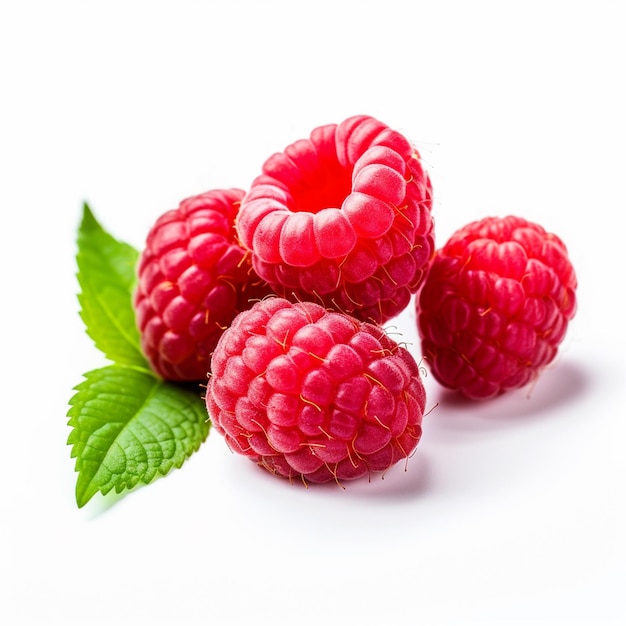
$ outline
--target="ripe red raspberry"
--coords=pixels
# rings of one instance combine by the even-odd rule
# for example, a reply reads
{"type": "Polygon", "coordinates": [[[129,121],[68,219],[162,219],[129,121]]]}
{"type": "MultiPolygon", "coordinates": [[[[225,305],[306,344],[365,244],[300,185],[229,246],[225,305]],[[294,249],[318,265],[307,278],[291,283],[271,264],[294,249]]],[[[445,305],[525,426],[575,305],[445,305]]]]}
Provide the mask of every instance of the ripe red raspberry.
{"type": "Polygon", "coordinates": [[[515,216],[502,218],[490,217],[469,224],[455,232],[446,244],[438,250],[417,302],[418,324],[423,354],[436,379],[446,387],[459,390],[472,399],[487,399],[510,389],[522,387],[539,374],[542,368],[553,360],[575,313],[577,280],[564,243],[539,225],[515,216]]]}
{"type": "Polygon", "coordinates": [[[242,244],[252,251],[254,269],[280,295],[291,300],[311,300],[367,321],[383,323],[404,310],[421,283],[434,249],[431,181],[424,169],[418,152],[403,135],[371,117],[362,115],[314,129],[309,138],[297,141],[267,160],[243,201],[237,221],[237,228],[242,244]]]}
{"type": "Polygon", "coordinates": [[[382,471],[414,452],[420,438],[425,395],[417,364],[408,351],[389,338],[381,328],[338,312],[330,312],[313,302],[291,303],[279,297],[265,299],[239,315],[221,337],[212,358],[212,371],[206,397],[208,413],[216,430],[224,436],[230,448],[277,475],[315,483],[355,479],[371,472],[382,471]]]}
{"type": "Polygon", "coordinates": [[[211,191],[183,200],[178,207],[160,216],[149,232],[138,265],[138,286],[134,294],[134,305],[144,353],[154,370],[165,379],[180,381],[206,380],[211,354],[224,329],[239,312],[251,306],[250,300],[265,296],[271,290],[253,272],[248,254],[237,239],[234,222],[244,191],[237,189],[211,191]]]}

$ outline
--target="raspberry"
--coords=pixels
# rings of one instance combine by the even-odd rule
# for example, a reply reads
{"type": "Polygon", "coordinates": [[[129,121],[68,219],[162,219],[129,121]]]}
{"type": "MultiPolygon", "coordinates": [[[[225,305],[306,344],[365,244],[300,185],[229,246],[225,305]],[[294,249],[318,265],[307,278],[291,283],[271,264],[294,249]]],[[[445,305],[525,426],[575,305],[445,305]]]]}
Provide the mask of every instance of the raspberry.
{"type": "Polygon", "coordinates": [[[143,350],[153,369],[165,379],[177,381],[206,380],[211,354],[224,329],[240,311],[250,307],[250,300],[264,296],[271,291],[253,272],[248,254],[238,241],[234,226],[235,217],[244,191],[237,189],[211,191],[183,200],[178,207],[161,215],[148,233],[146,245],[140,256],[138,268],[138,284],[133,301],[143,350]]]}
{"type": "Polygon", "coordinates": [[[251,251],[254,270],[282,296],[294,301],[311,300],[367,321],[383,323],[404,310],[421,283],[434,251],[434,234],[432,218],[432,185],[416,150],[403,135],[371,117],[362,115],[314,129],[309,138],[297,141],[268,159],[243,200],[236,226],[243,245],[251,251]]]}
{"type": "Polygon", "coordinates": [[[381,328],[342,313],[330,311],[313,302],[292,303],[280,297],[272,297],[257,303],[237,317],[221,337],[212,356],[212,372],[207,389],[206,402],[209,415],[216,430],[221,433],[232,450],[245,456],[276,475],[316,483],[355,479],[371,472],[383,471],[413,452],[420,438],[425,395],[417,364],[408,351],[389,338],[381,328]]]}
{"type": "Polygon", "coordinates": [[[564,242],[541,226],[516,216],[490,217],[473,222],[458,230],[437,253],[417,301],[418,326],[424,357],[435,377],[443,386],[460,391],[471,399],[484,399],[496,396],[507,390],[522,387],[539,375],[542,369],[553,360],[575,313],[577,280],[564,242]]]}

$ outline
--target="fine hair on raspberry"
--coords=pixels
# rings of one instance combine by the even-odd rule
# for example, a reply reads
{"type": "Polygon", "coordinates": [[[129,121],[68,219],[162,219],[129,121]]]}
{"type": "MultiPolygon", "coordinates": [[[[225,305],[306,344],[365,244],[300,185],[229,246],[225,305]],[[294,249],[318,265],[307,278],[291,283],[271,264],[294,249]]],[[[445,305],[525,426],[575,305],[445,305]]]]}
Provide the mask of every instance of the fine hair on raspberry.
{"type": "Polygon", "coordinates": [[[205,381],[210,363],[210,356],[223,331],[237,314],[272,291],[254,272],[248,253],[240,244],[233,224],[245,191],[235,188],[212,190],[183,200],[178,207],[160,215],[149,232],[138,262],[138,283],[133,300],[143,351],[152,368],[164,379],[176,381],[205,381]]]}
{"type": "Polygon", "coordinates": [[[456,231],[436,254],[429,273],[417,300],[418,326],[424,359],[436,379],[444,386],[456,390],[473,399],[486,399],[525,385],[537,377],[555,357],[576,310],[577,279],[564,242],[556,235],[546,231],[541,225],[510,214],[506,217],[488,217],[470,223],[456,231]]]}
{"type": "Polygon", "coordinates": [[[248,458],[275,475],[308,483],[341,482],[384,471],[414,451],[421,436],[421,425],[425,403],[425,391],[417,363],[408,351],[390,338],[381,327],[306,301],[293,303],[279,297],[269,297],[240,313],[221,337],[214,351],[206,396],[207,409],[214,428],[223,435],[231,450],[248,458]]]}
{"type": "Polygon", "coordinates": [[[339,123],[316,127],[307,139],[298,140],[267,159],[243,200],[237,220],[237,230],[243,245],[251,251],[254,270],[280,295],[291,300],[310,300],[370,322],[384,323],[404,310],[421,284],[434,250],[434,231],[432,217],[432,184],[417,150],[404,135],[370,116],[356,115],[339,123]]]}

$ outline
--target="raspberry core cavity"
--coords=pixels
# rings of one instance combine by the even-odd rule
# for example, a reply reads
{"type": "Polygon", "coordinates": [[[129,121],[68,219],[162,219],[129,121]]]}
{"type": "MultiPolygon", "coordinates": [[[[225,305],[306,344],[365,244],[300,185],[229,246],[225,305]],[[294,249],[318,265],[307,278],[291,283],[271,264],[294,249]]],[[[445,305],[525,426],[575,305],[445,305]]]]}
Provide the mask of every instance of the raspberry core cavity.
{"type": "Polygon", "coordinates": [[[434,249],[434,232],[432,218],[432,185],[417,151],[403,135],[370,116],[350,117],[341,123],[316,127],[307,139],[300,139],[268,159],[243,200],[237,222],[237,231],[244,246],[251,251],[253,265],[257,273],[281,295],[291,300],[313,300],[327,307],[351,314],[365,321],[383,323],[403,310],[421,283],[434,249]]]}

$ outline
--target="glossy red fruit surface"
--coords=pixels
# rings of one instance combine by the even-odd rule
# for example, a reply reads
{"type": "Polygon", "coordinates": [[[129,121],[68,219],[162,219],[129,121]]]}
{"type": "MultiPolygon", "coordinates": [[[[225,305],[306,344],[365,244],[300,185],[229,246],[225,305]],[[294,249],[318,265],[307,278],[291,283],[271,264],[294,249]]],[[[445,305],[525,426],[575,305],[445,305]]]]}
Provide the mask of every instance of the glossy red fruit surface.
{"type": "Polygon", "coordinates": [[[439,382],[449,388],[458,390],[470,398],[485,399],[525,385],[539,374],[555,357],[576,309],[577,279],[565,245],[556,235],[548,232],[541,226],[516,216],[490,217],[473,222],[458,230],[437,253],[417,301],[418,326],[425,362],[439,382]]]}
{"type": "Polygon", "coordinates": [[[383,323],[404,310],[421,283],[434,251],[434,235],[432,217],[432,185],[419,154],[406,137],[370,116],[361,115],[314,129],[308,138],[297,141],[268,159],[243,200],[236,227],[242,242],[251,252],[254,268],[279,294],[291,300],[309,300],[352,315],[362,320],[383,323]]]}
{"type": "Polygon", "coordinates": [[[268,293],[270,289],[253,271],[248,253],[240,244],[236,234],[234,223],[244,191],[237,189],[214,190],[185,199],[178,207],[160,216],[150,230],[138,263],[138,285],[134,295],[134,304],[143,350],[152,368],[165,379],[180,381],[206,380],[212,351],[223,331],[237,314],[268,293]]]}
{"type": "Polygon", "coordinates": [[[245,456],[276,475],[314,483],[349,480],[384,470],[413,453],[420,439],[425,393],[418,367],[410,353],[387,336],[382,328],[337,312],[331,312],[312,302],[293,303],[278,297],[264,299],[236,317],[231,326],[221,337],[212,358],[212,372],[206,394],[207,409],[215,429],[223,435],[232,450],[245,456]]]}

